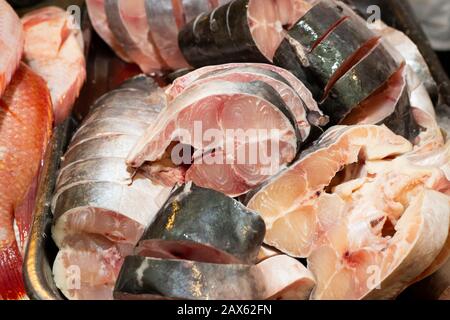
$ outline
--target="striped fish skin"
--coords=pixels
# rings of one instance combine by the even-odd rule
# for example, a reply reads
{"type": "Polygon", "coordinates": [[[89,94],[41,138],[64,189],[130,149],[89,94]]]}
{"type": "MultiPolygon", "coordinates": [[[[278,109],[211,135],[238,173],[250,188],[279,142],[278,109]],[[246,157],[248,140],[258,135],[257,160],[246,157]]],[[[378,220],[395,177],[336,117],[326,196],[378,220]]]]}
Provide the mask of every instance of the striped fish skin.
{"type": "Polygon", "coordinates": [[[130,253],[142,234],[170,193],[170,188],[158,185],[143,177],[133,169],[128,168],[125,162],[126,156],[144,130],[153,122],[164,106],[161,100],[152,98],[154,94],[159,97],[161,90],[153,80],[145,76],[138,76],[126,82],[119,88],[108,93],[95,103],[90,114],[74,136],[63,159],[52,204],[54,219],[52,235],[60,250],[53,266],[53,271],[56,283],[68,299],[112,299],[112,290],[124,257],[130,253]],[[75,266],[82,271],[78,288],[73,288],[67,274],[75,266]]]}

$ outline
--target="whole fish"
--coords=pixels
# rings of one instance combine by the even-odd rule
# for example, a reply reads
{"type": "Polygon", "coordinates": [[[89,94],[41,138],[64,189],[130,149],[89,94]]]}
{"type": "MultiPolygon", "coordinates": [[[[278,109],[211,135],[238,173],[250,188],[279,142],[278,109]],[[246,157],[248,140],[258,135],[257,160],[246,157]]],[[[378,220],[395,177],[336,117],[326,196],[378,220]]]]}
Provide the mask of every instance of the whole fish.
{"type": "Polygon", "coordinates": [[[14,72],[18,66],[21,59],[24,42],[24,36],[22,27],[18,16],[8,3],[4,0],[0,0],[0,97],[1,97],[12,77],[14,72]]]}
{"type": "MultiPolygon", "coordinates": [[[[0,299],[16,299],[23,298],[25,294],[22,276],[22,257],[20,253],[13,228],[16,211],[25,198],[36,176],[48,142],[51,134],[53,121],[51,99],[45,81],[22,63],[17,70],[12,80],[0,101],[0,299]]],[[[25,219],[22,216],[15,219],[25,219]]]]}
{"type": "Polygon", "coordinates": [[[116,278],[125,256],[130,254],[147,226],[154,218],[159,209],[169,196],[170,188],[155,184],[135,171],[128,168],[125,162],[126,156],[148,126],[152,124],[165,105],[158,97],[162,91],[152,79],[145,76],[138,76],[126,82],[119,88],[106,94],[95,103],[92,110],[74,136],[64,157],[57,180],[55,193],[52,203],[52,210],[54,217],[52,236],[60,250],[53,265],[53,271],[56,284],[68,299],[112,299],[112,293],[116,278]],[[70,273],[74,265],[82,273],[75,288],[70,273]]]}
{"type": "Polygon", "coordinates": [[[55,7],[47,7],[28,13],[22,19],[25,37],[24,59],[29,66],[46,81],[51,93],[55,117],[56,124],[62,123],[70,114],[74,103],[80,92],[82,86],[86,78],[86,66],[83,49],[84,45],[81,31],[70,25],[70,16],[65,10],[55,7]]]}

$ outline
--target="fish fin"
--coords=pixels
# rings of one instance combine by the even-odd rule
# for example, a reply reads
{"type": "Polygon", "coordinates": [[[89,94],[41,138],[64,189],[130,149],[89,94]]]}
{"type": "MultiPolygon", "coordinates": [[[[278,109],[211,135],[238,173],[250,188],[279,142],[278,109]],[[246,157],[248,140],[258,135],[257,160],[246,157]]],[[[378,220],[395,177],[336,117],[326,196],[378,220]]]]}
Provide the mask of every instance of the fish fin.
{"type": "Polygon", "coordinates": [[[38,175],[37,175],[29,189],[27,194],[20,206],[15,209],[14,216],[18,231],[18,237],[16,237],[21,252],[24,252],[29,233],[31,227],[37,191],[38,185],[38,175]]]}
{"type": "Polygon", "coordinates": [[[22,274],[22,257],[20,253],[16,242],[13,243],[6,246],[0,246],[0,299],[7,300],[17,300],[25,298],[26,296],[22,274]]]}
{"type": "Polygon", "coordinates": [[[62,48],[69,37],[72,33],[72,31],[68,25],[68,20],[65,21],[60,33],[60,39],[61,41],[59,46],[58,51],[61,51],[62,48]]]}

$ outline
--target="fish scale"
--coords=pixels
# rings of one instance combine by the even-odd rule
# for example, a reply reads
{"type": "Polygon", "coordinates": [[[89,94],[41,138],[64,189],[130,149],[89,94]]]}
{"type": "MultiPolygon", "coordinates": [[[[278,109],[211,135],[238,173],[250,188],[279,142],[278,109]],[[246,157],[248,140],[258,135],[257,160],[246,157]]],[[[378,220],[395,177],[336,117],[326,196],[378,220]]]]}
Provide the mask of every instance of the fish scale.
{"type": "MultiPolygon", "coordinates": [[[[22,277],[22,258],[17,245],[13,227],[15,212],[24,199],[38,172],[40,163],[52,131],[53,115],[50,94],[44,81],[26,66],[21,64],[0,101],[0,131],[0,198],[0,222],[2,238],[0,242],[0,298],[7,299],[15,299],[24,297],[25,293],[22,277]]],[[[21,220],[30,221],[29,216],[32,212],[21,212],[21,216],[16,216],[19,232],[23,232],[21,220]]]]}

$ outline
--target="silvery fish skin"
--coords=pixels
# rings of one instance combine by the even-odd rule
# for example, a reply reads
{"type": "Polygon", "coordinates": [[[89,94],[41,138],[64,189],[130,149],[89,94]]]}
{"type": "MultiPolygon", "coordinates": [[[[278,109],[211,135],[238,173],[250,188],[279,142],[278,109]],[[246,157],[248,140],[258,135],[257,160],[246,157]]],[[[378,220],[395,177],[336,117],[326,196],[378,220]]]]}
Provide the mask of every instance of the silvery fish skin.
{"type": "Polygon", "coordinates": [[[130,256],[125,259],[124,266],[117,281],[114,296],[119,299],[178,299],[201,300],[216,300],[220,299],[231,300],[256,300],[261,298],[265,290],[264,283],[260,281],[262,277],[260,270],[250,265],[201,263],[192,261],[178,260],[165,260],[136,256],[130,256]]]}
{"type": "Polygon", "coordinates": [[[226,254],[225,261],[229,258],[233,262],[248,264],[254,263],[265,235],[265,225],[260,216],[233,199],[228,197],[221,193],[212,190],[201,188],[189,183],[179,188],[174,192],[146,231],[137,250],[154,257],[155,250],[159,249],[158,253],[164,253],[164,242],[171,242],[167,252],[169,259],[171,255],[170,248],[175,248],[177,253],[191,254],[189,249],[195,247],[197,259],[191,257],[189,260],[218,263],[210,253],[213,247],[226,254]],[[156,246],[151,246],[152,242],[156,242],[156,246]]]}
{"type": "Polygon", "coordinates": [[[69,299],[112,299],[112,290],[124,256],[130,253],[145,229],[169,195],[170,188],[157,185],[127,167],[125,160],[126,156],[146,127],[154,121],[164,105],[160,100],[151,98],[154,93],[158,95],[160,90],[154,81],[144,76],[138,76],[124,83],[120,88],[109,93],[99,99],[73,139],[63,160],[52,205],[55,222],[52,235],[60,250],[54,264],[53,269],[56,284],[69,299]],[[66,271],[72,264],[77,265],[83,274],[79,290],[71,290],[69,281],[66,276],[66,271]],[[106,271],[98,273],[99,268],[106,271]]]}

